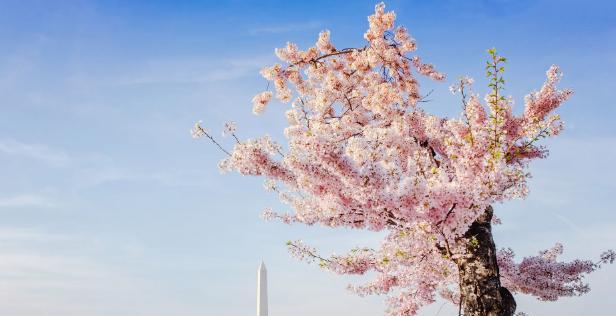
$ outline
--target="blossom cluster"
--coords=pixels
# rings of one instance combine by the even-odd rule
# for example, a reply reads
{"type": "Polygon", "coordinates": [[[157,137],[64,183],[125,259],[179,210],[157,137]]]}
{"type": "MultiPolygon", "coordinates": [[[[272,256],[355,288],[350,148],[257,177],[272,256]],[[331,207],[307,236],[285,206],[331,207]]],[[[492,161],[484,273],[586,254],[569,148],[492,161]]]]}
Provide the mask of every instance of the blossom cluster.
{"type": "Polygon", "coordinates": [[[563,296],[574,296],[586,293],[590,290],[589,285],[583,282],[584,275],[596,270],[600,265],[587,260],[575,260],[571,262],[560,262],[556,260],[558,256],[562,254],[563,246],[557,243],[553,248],[543,251],[537,256],[526,257],[518,265],[514,261],[514,252],[510,249],[503,249],[499,251],[498,256],[499,268],[503,284],[512,292],[519,292],[536,296],[542,300],[553,301],[563,296]]]}
{"type": "MultiPolygon", "coordinates": [[[[289,104],[285,133],[288,143],[285,149],[268,137],[240,142],[220,165],[221,169],[266,178],[266,189],[276,194],[293,210],[293,214],[278,214],[269,209],[263,214],[266,219],[279,219],[287,223],[319,224],[331,227],[346,227],[388,232],[379,249],[355,249],[346,255],[322,258],[314,250],[300,242],[289,242],[289,250],[298,257],[318,261],[322,267],[343,274],[360,274],[375,270],[376,278],[367,284],[352,289],[360,294],[390,294],[389,315],[415,315],[421,306],[431,303],[437,294],[455,303],[460,301],[457,290],[458,274],[455,260],[465,255],[462,236],[487,207],[495,203],[527,196],[528,162],[545,156],[546,150],[536,144],[541,138],[558,134],[563,125],[553,111],[571,95],[571,91],[556,89],[560,74],[558,67],[552,66],[547,73],[547,80],[540,90],[527,95],[524,113],[513,115],[511,99],[500,95],[502,80],[498,63],[505,60],[492,51],[494,73],[493,88],[483,102],[477,94],[468,94],[473,79],[464,77],[450,90],[462,94],[463,108],[460,118],[444,118],[424,111],[419,84],[419,76],[439,81],[445,80],[445,75],[416,55],[407,56],[417,50],[417,44],[404,27],[395,27],[395,14],[379,4],[368,18],[369,27],[364,36],[367,42],[364,47],[339,49],[332,44],[330,31],[321,32],[314,46],[303,51],[292,42],[275,51],[282,62],[263,69],[260,74],[273,83],[274,91],[261,92],[253,98],[253,113],[262,114],[274,95],[280,102],[289,104]]],[[[598,267],[587,261],[559,262],[555,260],[561,249],[557,247],[536,257],[525,258],[517,265],[513,260],[513,252],[505,249],[498,254],[506,286],[514,291],[531,294],[546,300],[583,293],[588,289],[581,278],[598,267]]],[[[205,132],[196,126],[193,134],[198,137],[205,132]]],[[[226,128],[229,133],[236,131],[233,125],[226,128]]]]}

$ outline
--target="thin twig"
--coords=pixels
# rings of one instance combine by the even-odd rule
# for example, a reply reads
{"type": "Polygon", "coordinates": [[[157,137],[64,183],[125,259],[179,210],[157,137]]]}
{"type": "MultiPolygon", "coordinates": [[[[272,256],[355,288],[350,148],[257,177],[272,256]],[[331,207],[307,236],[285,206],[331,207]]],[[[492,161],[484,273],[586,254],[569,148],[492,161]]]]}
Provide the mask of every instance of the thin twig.
{"type": "Polygon", "coordinates": [[[229,156],[232,156],[231,153],[224,148],[223,148],[221,144],[216,141],[207,131],[200,126],[196,126],[197,129],[201,132],[222,151],[229,156]]]}
{"type": "Polygon", "coordinates": [[[465,85],[463,80],[461,80],[460,83],[460,90],[462,98],[463,108],[463,112],[467,122],[467,124],[469,127],[469,133],[470,137],[471,145],[474,146],[474,138],[472,133],[472,129],[473,129],[471,121],[468,116],[467,109],[468,105],[466,101],[466,96],[464,88],[465,88],[465,85]]]}
{"type": "Polygon", "coordinates": [[[240,140],[238,138],[235,133],[232,133],[232,135],[234,138],[237,144],[241,144],[240,140]]]}
{"type": "Polygon", "coordinates": [[[433,89],[431,90],[425,95],[419,99],[418,100],[417,102],[422,102],[420,103],[429,102],[433,100],[431,99],[427,100],[429,99],[426,98],[432,94],[434,90],[433,89]]]}

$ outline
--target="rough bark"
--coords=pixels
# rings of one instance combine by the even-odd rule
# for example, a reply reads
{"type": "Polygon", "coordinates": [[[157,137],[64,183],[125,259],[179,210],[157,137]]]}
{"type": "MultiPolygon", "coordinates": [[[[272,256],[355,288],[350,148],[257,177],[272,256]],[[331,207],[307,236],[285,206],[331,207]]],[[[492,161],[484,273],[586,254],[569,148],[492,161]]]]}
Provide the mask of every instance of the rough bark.
{"type": "Polygon", "coordinates": [[[488,207],[483,215],[474,222],[464,236],[464,242],[469,256],[458,260],[460,290],[461,294],[461,307],[465,316],[513,316],[516,308],[516,303],[511,293],[506,288],[501,286],[495,246],[492,236],[491,227],[491,221],[493,213],[492,207],[488,207]]]}

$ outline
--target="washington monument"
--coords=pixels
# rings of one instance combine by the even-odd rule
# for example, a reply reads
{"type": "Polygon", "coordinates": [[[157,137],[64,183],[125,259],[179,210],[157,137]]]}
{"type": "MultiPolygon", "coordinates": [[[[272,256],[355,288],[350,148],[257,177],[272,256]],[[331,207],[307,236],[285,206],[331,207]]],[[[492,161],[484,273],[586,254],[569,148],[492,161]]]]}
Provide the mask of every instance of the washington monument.
{"type": "Polygon", "coordinates": [[[259,266],[258,272],[257,289],[257,316],[268,316],[267,290],[267,273],[266,268],[263,262],[259,266]]]}

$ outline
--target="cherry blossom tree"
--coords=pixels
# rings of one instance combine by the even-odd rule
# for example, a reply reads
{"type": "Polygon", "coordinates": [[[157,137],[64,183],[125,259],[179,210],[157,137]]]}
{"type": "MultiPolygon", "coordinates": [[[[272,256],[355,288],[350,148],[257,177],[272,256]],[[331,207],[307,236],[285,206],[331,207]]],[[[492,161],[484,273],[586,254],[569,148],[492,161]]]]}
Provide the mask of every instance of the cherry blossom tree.
{"type": "Polygon", "coordinates": [[[415,54],[417,44],[404,27],[394,27],[395,14],[377,4],[364,36],[366,43],[363,47],[338,49],[331,43],[329,30],[321,32],[314,47],[301,51],[293,42],[275,52],[282,62],[263,69],[261,73],[276,89],[257,94],[253,99],[253,113],[263,114],[273,96],[290,106],[286,112],[288,124],[284,131],[288,145],[282,146],[267,136],[255,139],[239,140],[234,123],[226,123],[225,132],[236,140],[233,150],[228,151],[198,122],[192,131],[194,137],[207,137],[228,156],[219,164],[222,171],[236,171],[244,175],[264,177],[266,190],[278,195],[291,211],[283,214],[266,209],[264,217],[285,222],[384,231],[386,236],[378,249],[357,248],[344,255],[323,256],[300,241],[287,242],[290,252],[301,259],[316,262],[323,268],[341,274],[362,274],[373,271],[374,279],[366,284],[350,287],[360,295],[383,294],[388,296],[387,315],[415,315],[421,307],[434,302],[437,295],[456,304],[465,315],[514,315],[517,306],[511,293],[525,293],[543,300],[556,300],[561,297],[580,295],[590,291],[583,276],[616,259],[614,251],[607,251],[595,262],[586,260],[558,261],[563,249],[560,244],[518,262],[511,249],[496,250],[490,227],[499,222],[492,207],[495,203],[525,197],[528,193],[529,162],[546,157],[547,149],[538,144],[541,139],[559,134],[563,127],[559,115],[553,112],[572,94],[572,90],[556,88],[561,76],[558,66],[550,67],[543,87],[526,96],[524,112],[519,115],[512,113],[512,99],[503,94],[505,58],[491,48],[485,68],[489,81],[489,93],[482,99],[471,90],[472,79],[465,77],[449,88],[461,98],[462,114],[456,118],[439,117],[424,110],[425,96],[420,91],[418,75],[442,82],[446,76],[415,54]]]}

